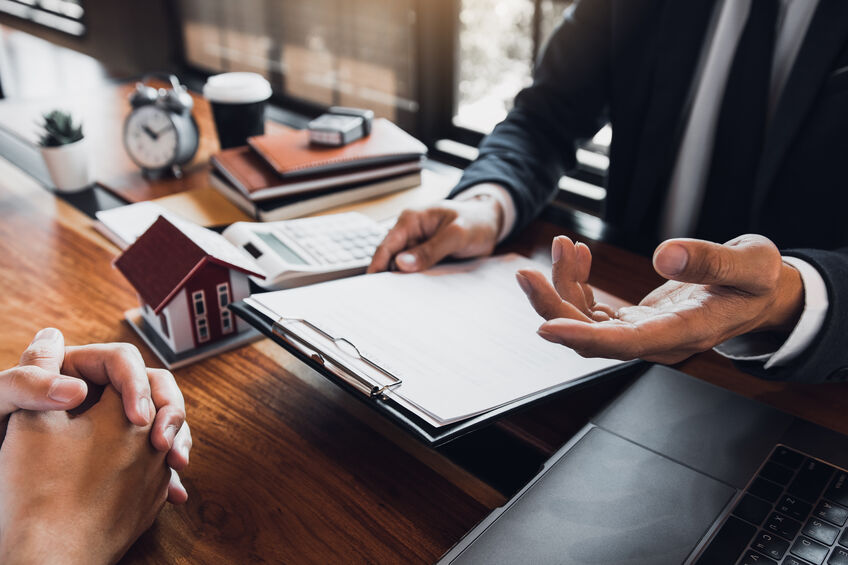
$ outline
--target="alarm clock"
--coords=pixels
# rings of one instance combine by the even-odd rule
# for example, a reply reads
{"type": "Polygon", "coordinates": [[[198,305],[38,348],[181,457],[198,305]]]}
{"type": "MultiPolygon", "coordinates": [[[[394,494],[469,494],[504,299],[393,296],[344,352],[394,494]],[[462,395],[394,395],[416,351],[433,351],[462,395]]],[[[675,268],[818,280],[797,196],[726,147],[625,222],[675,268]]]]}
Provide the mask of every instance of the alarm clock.
{"type": "Polygon", "coordinates": [[[199,133],[197,124],[192,114],[193,100],[186,89],[174,75],[169,75],[172,88],[168,89],[151,87],[142,82],[137,83],[135,91],[130,95],[131,112],[124,123],[123,138],[124,146],[129,156],[142,170],[146,176],[156,177],[170,171],[178,178],[182,175],[181,166],[190,161],[197,151],[199,142],[199,133]]]}

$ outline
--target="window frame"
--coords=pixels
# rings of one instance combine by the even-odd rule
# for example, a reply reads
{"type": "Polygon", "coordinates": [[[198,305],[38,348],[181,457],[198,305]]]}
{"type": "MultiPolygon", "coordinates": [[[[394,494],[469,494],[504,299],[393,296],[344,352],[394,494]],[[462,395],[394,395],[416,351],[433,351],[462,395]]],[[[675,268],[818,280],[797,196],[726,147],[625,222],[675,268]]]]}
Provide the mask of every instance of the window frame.
{"type": "MultiPolygon", "coordinates": [[[[454,124],[454,116],[458,101],[456,83],[458,79],[459,20],[460,0],[437,0],[453,5],[454,16],[436,24],[450,29],[451,42],[446,42],[454,52],[452,56],[443,58],[443,63],[434,65],[437,74],[435,82],[450,85],[450,89],[443,93],[446,97],[446,102],[431,108],[436,114],[429,117],[421,115],[421,118],[434,124],[432,131],[436,138],[429,137],[424,140],[431,149],[429,155],[463,169],[470,164],[471,160],[451,153],[447,153],[436,148],[436,142],[443,139],[457,142],[476,149],[486,134],[454,124]]],[[[552,205],[562,208],[570,208],[596,216],[602,216],[604,200],[598,200],[560,187],[552,205]]],[[[568,172],[566,176],[605,189],[606,181],[606,171],[600,172],[578,164],[577,168],[568,172]]],[[[546,38],[542,37],[542,0],[534,0],[533,35],[533,65],[537,60],[546,38]]],[[[601,151],[589,140],[579,148],[595,152],[601,151]]],[[[432,33],[424,29],[423,34],[432,33]]]]}
{"type": "Polygon", "coordinates": [[[20,0],[0,0],[0,14],[24,22],[79,39],[86,37],[88,30],[87,12],[85,8],[85,0],[80,1],[80,6],[83,12],[79,19],[43,7],[39,5],[33,5],[20,0]],[[12,8],[17,5],[17,9],[12,8]]]}
{"type": "Polygon", "coordinates": [[[194,316],[194,328],[197,339],[197,344],[205,343],[211,338],[211,330],[208,321],[208,307],[205,301],[205,291],[201,289],[191,292],[191,311],[194,316]],[[202,312],[198,312],[198,304],[201,306],[202,312]],[[205,330],[206,336],[203,335],[203,330],[205,330]]]}
{"type": "Polygon", "coordinates": [[[218,299],[218,305],[220,309],[226,309],[231,301],[230,285],[228,281],[217,285],[216,288],[216,292],[218,299]],[[222,301],[222,297],[226,297],[226,301],[222,301]]]}
{"type": "MultiPolygon", "coordinates": [[[[476,149],[485,136],[482,132],[456,125],[454,119],[457,102],[457,87],[459,62],[460,0],[415,0],[416,19],[415,32],[416,71],[414,75],[418,108],[411,133],[427,145],[430,157],[458,168],[465,168],[471,161],[466,158],[437,148],[437,142],[444,140],[454,141],[476,149]]],[[[293,127],[305,127],[306,122],[328,109],[324,105],[297,98],[275,91],[269,101],[269,116],[293,127]]],[[[192,65],[188,62],[183,42],[180,6],[174,1],[172,8],[176,24],[173,29],[180,59],[179,64],[191,77],[185,82],[199,91],[205,80],[212,72],[192,65]]],[[[558,192],[553,204],[561,207],[572,208],[597,216],[602,216],[604,201],[595,199],[561,188],[558,192]]],[[[534,0],[533,31],[533,62],[543,46],[542,27],[542,0],[534,0]]],[[[605,187],[606,174],[579,166],[575,171],[569,171],[568,176],[599,187],[605,187]]],[[[581,146],[592,151],[598,150],[590,142],[581,146]]]]}
{"type": "Polygon", "coordinates": [[[203,290],[192,291],[192,306],[195,317],[206,317],[208,311],[206,306],[205,299],[205,291],[203,290]],[[198,303],[200,306],[200,310],[198,310],[198,303]]]}
{"type": "Polygon", "coordinates": [[[222,334],[228,334],[234,332],[234,326],[232,318],[232,315],[228,309],[222,309],[221,312],[221,330],[222,334]]]}
{"type": "Polygon", "coordinates": [[[204,316],[195,319],[195,327],[197,335],[198,340],[198,344],[208,342],[210,338],[210,330],[207,318],[204,316]],[[205,336],[203,335],[205,330],[205,336]]]}
{"type": "Polygon", "coordinates": [[[232,300],[230,284],[228,281],[217,285],[216,288],[216,293],[218,298],[218,302],[221,325],[221,334],[227,334],[231,333],[236,329],[232,319],[232,315],[228,308],[232,300]],[[225,297],[225,301],[221,299],[225,297]]]}

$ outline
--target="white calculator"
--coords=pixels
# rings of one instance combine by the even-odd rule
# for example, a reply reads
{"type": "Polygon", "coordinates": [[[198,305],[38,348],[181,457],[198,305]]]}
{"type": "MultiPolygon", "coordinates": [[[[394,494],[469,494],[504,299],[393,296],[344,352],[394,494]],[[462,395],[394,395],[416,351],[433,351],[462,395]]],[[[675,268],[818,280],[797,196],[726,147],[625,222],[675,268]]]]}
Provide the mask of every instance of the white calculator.
{"type": "Polygon", "coordinates": [[[264,288],[288,288],[363,273],[370,263],[373,253],[388,231],[387,227],[359,213],[345,213],[308,218],[265,223],[235,222],[222,233],[227,239],[252,257],[266,276],[265,280],[253,278],[255,282],[264,288]]]}

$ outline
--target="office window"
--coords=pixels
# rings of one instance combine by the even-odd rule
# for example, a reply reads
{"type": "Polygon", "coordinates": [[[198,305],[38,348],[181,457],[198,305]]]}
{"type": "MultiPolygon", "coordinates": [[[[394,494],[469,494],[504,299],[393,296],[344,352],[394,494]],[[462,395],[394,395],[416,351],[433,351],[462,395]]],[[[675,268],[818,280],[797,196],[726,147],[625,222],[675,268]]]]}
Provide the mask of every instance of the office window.
{"type": "MultiPolygon", "coordinates": [[[[511,108],[516,94],[523,88],[531,84],[533,67],[545,43],[560,21],[571,0],[460,0],[459,13],[456,77],[451,123],[444,134],[449,140],[438,142],[437,147],[454,148],[451,152],[467,159],[476,158],[476,151],[472,148],[457,146],[450,139],[458,140],[469,146],[476,146],[484,134],[491,132],[495,125],[504,119],[511,108]]],[[[600,212],[607,191],[603,188],[608,167],[608,152],[612,129],[608,125],[577,149],[578,168],[559,181],[562,199],[570,206],[595,214],[600,212]]]]}
{"type": "MultiPolygon", "coordinates": [[[[518,91],[529,84],[537,55],[573,0],[178,0],[185,59],[189,66],[205,72],[245,70],[261,73],[273,84],[276,103],[302,113],[316,114],[329,105],[365,106],[394,121],[427,144],[435,156],[461,166],[474,158],[480,139],[506,116],[518,91]]],[[[606,129],[578,151],[579,169],[560,183],[564,203],[598,215],[602,207],[610,130],[606,129]]]]}
{"type": "Polygon", "coordinates": [[[533,64],[544,41],[550,34],[570,2],[562,0],[461,0],[459,14],[458,63],[453,123],[460,127],[483,133],[487,133],[506,116],[518,91],[530,84],[533,64]]]}
{"type": "Polygon", "coordinates": [[[83,23],[84,9],[82,0],[0,0],[0,12],[37,23],[75,36],[82,36],[86,30],[83,23]]]}
{"type": "Polygon", "coordinates": [[[193,293],[192,298],[195,316],[204,316],[206,311],[205,306],[205,300],[204,291],[200,290],[193,293]]]}
{"type": "Polygon", "coordinates": [[[372,108],[376,114],[410,127],[418,107],[415,91],[416,53],[414,0],[179,0],[185,60],[192,66],[212,72],[233,71],[253,71],[267,77],[278,95],[320,106],[337,105],[372,108]]]}

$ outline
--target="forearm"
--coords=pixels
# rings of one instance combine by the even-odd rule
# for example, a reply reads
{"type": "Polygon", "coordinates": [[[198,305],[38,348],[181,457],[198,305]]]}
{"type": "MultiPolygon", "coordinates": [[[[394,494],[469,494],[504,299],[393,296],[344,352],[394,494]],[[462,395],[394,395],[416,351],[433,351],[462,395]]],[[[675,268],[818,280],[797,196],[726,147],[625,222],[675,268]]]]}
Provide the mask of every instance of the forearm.
{"type": "Polygon", "coordinates": [[[580,2],[570,10],[547,44],[536,68],[533,84],[518,95],[513,109],[502,123],[481,143],[479,157],[466,170],[452,196],[482,183],[498,183],[509,192],[517,209],[515,229],[519,230],[532,220],[556,192],[557,183],[563,172],[575,166],[575,140],[592,136],[605,120],[605,111],[609,98],[608,70],[609,64],[610,6],[603,0],[591,2],[580,2]]]}

